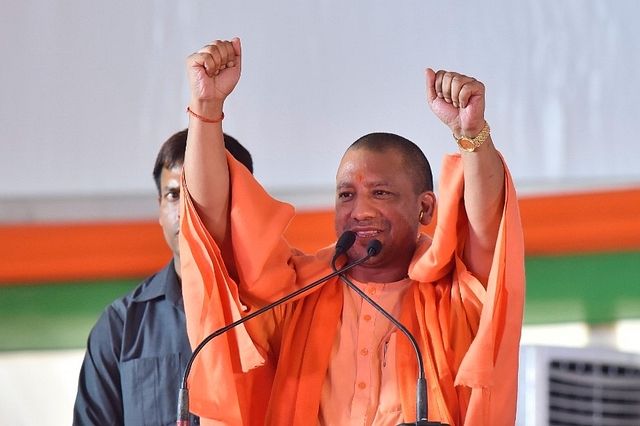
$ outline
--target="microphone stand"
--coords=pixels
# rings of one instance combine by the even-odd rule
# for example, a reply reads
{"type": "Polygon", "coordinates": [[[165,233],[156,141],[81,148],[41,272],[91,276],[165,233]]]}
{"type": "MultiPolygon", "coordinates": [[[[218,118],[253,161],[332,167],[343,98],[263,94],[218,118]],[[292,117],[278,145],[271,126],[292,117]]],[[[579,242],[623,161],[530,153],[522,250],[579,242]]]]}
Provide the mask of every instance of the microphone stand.
{"type": "Polygon", "coordinates": [[[187,380],[195,358],[208,342],[235,327],[307,291],[332,278],[343,273],[352,268],[364,262],[373,256],[377,255],[378,251],[372,252],[368,252],[366,256],[338,270],[333,266],[338,256],[348,250],[353,244],[355,240],[355,233],[352,237],[348,232],[341,236],[336,244],[336,251],[332,260],[332,265],[334,268],[334,272],[306,286],[301,288],[290,294],[255,311],[215,331],[202,340],[194,350],[185,368],[178,397],[176,426],[189,426],[189,391],[187,385],[187,380]]]}
{"type": "MultiPolygon", "coordinates": [[[[450,426],[447,424],[428,421],[427,416],[428,408],[427,389],[423,361],[419,347],[415,339],[405,326],[404,326],[354,284],[341,272],[339,272],[339,278],[384,316],[394,325],[407,336],[416,354],[418,366],[418,377],[416,389],[416,422],[402,423],[397,426],[450,426]]],[[[382,250],[382,244],[377,240],[371,240],[366,247],[368,257],[376,256],[382,250]]],[[[331,266],[334,271],[338,272],[335,265],[338,256],[337,255],[332,259],[331,266]]]]}

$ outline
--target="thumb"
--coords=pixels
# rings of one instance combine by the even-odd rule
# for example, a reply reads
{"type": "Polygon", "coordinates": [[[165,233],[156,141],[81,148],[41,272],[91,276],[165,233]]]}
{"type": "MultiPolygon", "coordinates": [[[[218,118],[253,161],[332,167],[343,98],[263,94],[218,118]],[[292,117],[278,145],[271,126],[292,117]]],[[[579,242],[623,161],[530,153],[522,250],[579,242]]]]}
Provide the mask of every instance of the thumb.
{"type": "Polygon", "coordinates": [[[433,69],[427,68],[425,72],[426,74],[427,97],[430,106],[437,97],[437,94],[435,88],[435,83],[436,75],[433,69]]]}
{"type": "Polygon", "coordinates": [[[235,61],[237,62],[236,66],[238,66],[240,70],[241,68],[242,57],[241,53],[242,49],[241,48],[241,42],[239,37],[236,37],[232,39],[232,46],[233,46],[236,57],[235,61]]]}

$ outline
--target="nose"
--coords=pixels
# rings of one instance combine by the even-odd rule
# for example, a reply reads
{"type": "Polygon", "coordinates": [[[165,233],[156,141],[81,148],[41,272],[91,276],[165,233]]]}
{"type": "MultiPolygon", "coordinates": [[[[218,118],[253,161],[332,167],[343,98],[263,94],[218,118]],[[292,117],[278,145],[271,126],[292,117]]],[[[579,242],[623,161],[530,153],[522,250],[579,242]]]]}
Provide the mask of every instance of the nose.
{"type": "Polygon", "coordinates": [[[171,217],[174,222],[179,222],[180,216],[180,209],[178,203],[176,203],[176,205],[171,206],[171,217]]]}
{"type": "Polygon", "coordinates": [[[369,198],[365,196],[359,196],[354,200],[353,207],[351,213],[352,218],[358,221],[364,221],[372,219],[376,216],[376,211],[373,204],[369,198]]]}

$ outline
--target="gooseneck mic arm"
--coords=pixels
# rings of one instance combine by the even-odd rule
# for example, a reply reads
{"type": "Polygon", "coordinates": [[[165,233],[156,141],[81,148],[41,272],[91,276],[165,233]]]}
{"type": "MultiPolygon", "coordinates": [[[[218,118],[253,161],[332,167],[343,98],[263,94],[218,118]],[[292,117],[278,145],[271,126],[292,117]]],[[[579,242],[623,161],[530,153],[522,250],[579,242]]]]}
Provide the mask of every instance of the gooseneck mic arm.
{"type": "MultiPolygon", "coordinates": [[[[350,288],[358,294],[384,316],[394,325],[407,336],[416,354],[418,366],[418,377],[416,389],[416,422],[410,423],[403,423],[398,426],[449,426],[439,422],[431,422],[427,420],[428,405],[427,394],[427,389],[423,361],[419,347],[413,335],[397,320],[392,316],[354,284],[340,271],[339,277],[350,288]]],[[[370,241],[366,247],[367,256],[372,257],[380,253],[382,249],[382,244],[376,239],[370,241]]],[[[355,233],[348,231],[343,234],[346,240],[354,239],[350,246],[355,242],[355,233]],[[350,232],[354,237],[345,236],[350,232]]],[[[336,249],[336,254],[332,260],[332,269],[337,272],[335,263],[339,255],[336,249]]]]}
{"type": "Polygon", "coordinates": [[[188,377],[194,360],[207,343],[235,327],[304,293],[324,282],[364,262],[378,253],[368,253],[362,258],[337,270],[334,267],[335,261],[340,255],[350,249],[355,241],[355,233],[348,231],[339,238],[336,244],[336,250],[332,260],[332,265],[334,272],[275,301],[251,313],[246,316],[219,329],[213,332],[200,342],[194,350],[185,368],[179,392],[177,410],[176,426],[189,426],[189,393],[187,385],[188,377]]]}

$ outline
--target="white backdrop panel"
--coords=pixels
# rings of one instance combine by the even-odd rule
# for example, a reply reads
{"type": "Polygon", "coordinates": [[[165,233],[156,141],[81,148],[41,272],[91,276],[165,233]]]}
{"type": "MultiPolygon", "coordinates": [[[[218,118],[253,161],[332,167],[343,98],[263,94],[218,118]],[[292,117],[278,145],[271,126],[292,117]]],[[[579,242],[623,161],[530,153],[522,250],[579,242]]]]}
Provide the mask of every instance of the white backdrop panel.
{"type": "Polygon", "coordinates": [[[257,177],[267,188],[280,194],[332,189],[336,166],[343,151],[355,138],[372,131],[393,131],[416,141],[431,159],[437,175],[442,154],[456,151],[449,131],[430,112],[425,100],[424,67],[458,70],[481,79],[487,86],[487,119],[492,125],[494,140],[506,157],[517,181],[522,183],[577,182],[589,185],[596,181],[639,182],[637,137],[640,63],[639,3],[634,0],[604,1],[502,0],[491,3],[359,0],[347,2],[332,0],[318,2],[286,0],[276,2],[143,0],[139,2],[59,0],[33,1],[4,0],[0,29],[0,148],[4,162],[0,170],[0,200],[14,197],[107,196],[153,192],[151,168],[161,142],[188,123],[184,109],[189,98],[183,62],[188,55],[214,38],[242,37],[245,60],[242,79],[226,106],[225,130],[246,145],[254,155],[257,177]]]}

